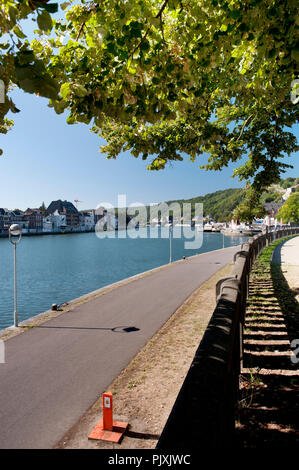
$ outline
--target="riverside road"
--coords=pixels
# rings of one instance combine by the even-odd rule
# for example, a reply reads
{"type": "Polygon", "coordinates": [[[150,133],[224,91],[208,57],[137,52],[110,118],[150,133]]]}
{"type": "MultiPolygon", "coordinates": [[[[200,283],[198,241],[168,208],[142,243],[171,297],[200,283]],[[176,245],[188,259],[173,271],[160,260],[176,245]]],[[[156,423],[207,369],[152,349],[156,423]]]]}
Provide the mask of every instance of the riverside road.
{"type": "Polygon", "coordinates": [[[134,278],[124,285],[120,285],[95,298],[91,298],[58,316],[5,341],[5,363],[0,363],[0,449],[51,449],[80,418],[148,341],[195,290],[221,268],[233,260],[233,255],[241,248],[236,246],[203,254],[163,267],[143,276],[134,278]]]}

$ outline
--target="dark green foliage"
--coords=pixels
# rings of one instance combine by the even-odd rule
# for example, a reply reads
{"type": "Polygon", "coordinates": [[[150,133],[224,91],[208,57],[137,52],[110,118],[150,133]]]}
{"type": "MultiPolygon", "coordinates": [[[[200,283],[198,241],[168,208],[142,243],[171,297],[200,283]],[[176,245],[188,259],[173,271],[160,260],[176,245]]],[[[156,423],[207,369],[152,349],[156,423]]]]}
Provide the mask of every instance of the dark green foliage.
{"type": "Polygon", "coordinates": [[[178,202],[182,206],[183,203],[191,203],[192,207],[192,216],[194,213],[194,207],[196,203],[203,203],[203,213],[204,217],[209,216],[216,221],[220,221],[229,220],[233,211],[240,203],[243,199],[244,195],[244,190],[241,188],[229,188],[231,189],[221,190],[201,196],[185,200],[167,201],[168,204],[172,202],[178,202]]]}
{"type": "Polygon", "coordinates": [[[282,195],[283,194],[279,192],[274,190],[270,190],[268,191],[263,193],[260,199],[261,204],[270,203],[272,202],[275,203],[281,202],[282,195]]]}
{"type": "Polygon", "coordinates": [[[299,184],[299,178],[289,177],[283,180],[284,179],[282,179],[280,184],[282,188],[286,189],[290,187],[295,186],[299,184]]]}

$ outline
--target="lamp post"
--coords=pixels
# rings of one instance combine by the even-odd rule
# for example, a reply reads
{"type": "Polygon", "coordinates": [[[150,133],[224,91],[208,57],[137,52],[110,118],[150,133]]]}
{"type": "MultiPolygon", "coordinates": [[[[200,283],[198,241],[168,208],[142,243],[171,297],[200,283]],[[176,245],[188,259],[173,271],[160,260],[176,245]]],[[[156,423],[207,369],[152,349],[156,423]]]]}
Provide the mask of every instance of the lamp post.
{"type": "Polygon", "coordinates": [[[169,263],[172,263],[172,235],[173,227],[171,224],[169,227],[169,234],[170,250],[170,258],[169,263]]]}
{"type": "Polygon", "coordinates": [[[17,278],[16,259],[16,247],[19,242],[20,242],[22,234],[22,230],[20,226],[17,224],[12,224],[9,228],[9,240],[14,246],[14,326],[18,328],[18,321],[17,300],[17,278]]]}

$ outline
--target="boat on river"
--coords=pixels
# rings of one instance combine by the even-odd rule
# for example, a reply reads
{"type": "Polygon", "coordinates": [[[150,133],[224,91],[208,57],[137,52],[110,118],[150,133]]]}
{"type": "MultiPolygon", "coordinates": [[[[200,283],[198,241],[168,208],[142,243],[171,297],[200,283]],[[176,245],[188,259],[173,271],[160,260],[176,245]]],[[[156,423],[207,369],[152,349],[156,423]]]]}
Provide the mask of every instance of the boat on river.
{"type": "Polygon", "coordinates": [[[239,225],[235,226],[232,226],[224,228],[221,231],[222,234],[228,236],[252,236],[262,231],[261,229],[257,229],[249,226],[243,225],[239,225]]]}
{"type": "Polygon", "coordinates": [[[209,223],[205,223],[203,228],[204,232],[212,232],[213,226],[213,225],[209,223]]]}

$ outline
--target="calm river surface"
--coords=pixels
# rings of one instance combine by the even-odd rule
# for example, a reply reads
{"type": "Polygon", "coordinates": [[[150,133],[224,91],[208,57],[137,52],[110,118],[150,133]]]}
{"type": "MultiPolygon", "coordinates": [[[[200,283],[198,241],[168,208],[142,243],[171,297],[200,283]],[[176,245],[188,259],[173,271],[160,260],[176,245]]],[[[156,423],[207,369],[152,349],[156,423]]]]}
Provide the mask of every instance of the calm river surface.
{"type": "MultiPolygon", "coordinates": [[[[150,229],[140,229],[140,237],[131,239],[127,234],[126,238],[106,238],[100,239],[93,233],[72,234],[23,237],[17,248],[18,308],[19,322],[49,309],[53,303],[60,304],[68,301],[102,287],[134,275],[160,266],[169,263],[170,251],[170,245],[169,238],[165,238],[169,228],[163,228],[156,232],[157,238],[145,238],[150,229]]],[[[0,239],[0,293],[1,297],[0,312],[0,330],[12,325],[14,321],[14,291],[13,248],[8,239],[0,239]]],[[[197,249],[184,249],[184,238],[178,238],[182,228],[175,227],[172,242],[172,261],[198,254],[222,248],[224,239],[225,247],[242,244],[246,241],[247,237],[225,237],[220,233],[204,233],[202,247],[197,249]]]]}

